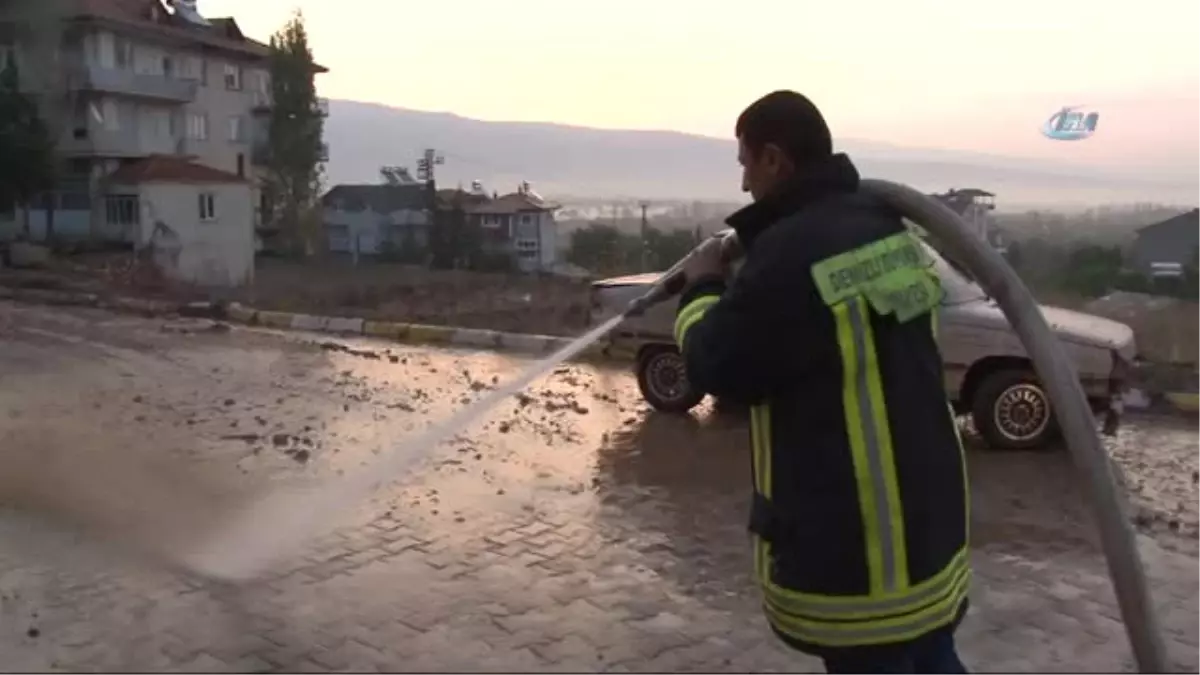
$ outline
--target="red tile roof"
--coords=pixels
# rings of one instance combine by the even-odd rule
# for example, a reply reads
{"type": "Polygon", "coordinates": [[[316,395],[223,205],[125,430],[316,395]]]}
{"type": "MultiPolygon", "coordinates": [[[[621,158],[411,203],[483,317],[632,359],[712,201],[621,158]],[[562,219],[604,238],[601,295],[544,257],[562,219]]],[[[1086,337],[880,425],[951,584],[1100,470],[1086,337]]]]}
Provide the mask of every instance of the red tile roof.
{"type": "Polygon", "coordinates": [[[163,155],[154,155],[125,165],[108,175],[107,179],[110,183],[129,184],[154,183],[213,184],[230,183],[248,183],[247,180],[235,174],[203,165],[178,157],[163,155]]]}

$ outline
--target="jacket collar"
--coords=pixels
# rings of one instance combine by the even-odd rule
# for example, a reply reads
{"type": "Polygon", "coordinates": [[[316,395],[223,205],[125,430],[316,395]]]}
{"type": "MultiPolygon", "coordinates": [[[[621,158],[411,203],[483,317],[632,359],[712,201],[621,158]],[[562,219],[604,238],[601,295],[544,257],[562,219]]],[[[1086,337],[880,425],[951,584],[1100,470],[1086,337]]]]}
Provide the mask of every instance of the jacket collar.
{"type": "Polygon", "coordinates": [[[811,203],[831,194],[853,192],[857,190],[859,182],[859,173],[847,155],[838,153],[797,170],[796,174],[763,198],[739,210],[727,218],[726,223],[734,229],[743,247],[748,248],[760,233],[774,223],[799,211],[811,203]]]}

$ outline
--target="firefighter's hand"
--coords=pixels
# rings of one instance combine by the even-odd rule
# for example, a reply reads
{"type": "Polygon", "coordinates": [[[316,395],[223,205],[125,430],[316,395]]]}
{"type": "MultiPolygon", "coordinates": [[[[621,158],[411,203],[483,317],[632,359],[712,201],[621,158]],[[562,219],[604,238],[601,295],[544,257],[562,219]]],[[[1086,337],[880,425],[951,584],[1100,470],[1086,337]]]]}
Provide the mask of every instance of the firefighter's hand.
{"type": "Polygon", "coordinates": [[[685,260],[683,266],[683,271],[688,283],[704,277],[725,276],[727,269],[727,264],[722,248],[722,239],[717,236],[707,239],[694,249],[685,260]]]}

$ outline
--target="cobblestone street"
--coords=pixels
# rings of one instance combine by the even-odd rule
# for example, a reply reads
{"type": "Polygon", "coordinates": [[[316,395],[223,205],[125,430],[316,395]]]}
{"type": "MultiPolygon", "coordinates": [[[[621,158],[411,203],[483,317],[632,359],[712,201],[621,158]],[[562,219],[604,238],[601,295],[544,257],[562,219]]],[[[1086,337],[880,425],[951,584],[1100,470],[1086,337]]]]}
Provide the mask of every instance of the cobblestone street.
{"type": "MultiPolygon", "coordinates": [[[[227,521],[241,500],[279,486],[314,485],[381,457],[398,440],[516,374],[523,359],[483,352],[452,352],[361,340],[317,343],[267,332],[0,303],[0,535],[0,670],[9,671],[702,671],[821,671],[818,661],[788,650],[771,637],[759,610],[744,526],[748,494],[745,430],[740,420],[712,412],[684,418],[654,415],[641,403],[631,377],[618,368],[568,365],[420,462],[420,468],[345,517],[345,526],[310,543],[300,558],[285,559],[266,577],[239,586],[208,581],[179,569],[173,553],[227,521]]],[[[972,448],[974,565],[973,609],[960,630],[961,654],[971,669],[983,672],[1131,672],[1133,662],[1104,565],[1066,453],[998,453],[972,448]]],[[[1140,539],[1174,670],[1197,672],[1198,584],[1194,527],[1185,523],[1140,539]]],[[[1121,433],[1122,449],[1196,448],[1195,425],[1134,419],[1121,433]]],[[[1194,472],[1174,494],[1196,499],[1194,472]]]]}

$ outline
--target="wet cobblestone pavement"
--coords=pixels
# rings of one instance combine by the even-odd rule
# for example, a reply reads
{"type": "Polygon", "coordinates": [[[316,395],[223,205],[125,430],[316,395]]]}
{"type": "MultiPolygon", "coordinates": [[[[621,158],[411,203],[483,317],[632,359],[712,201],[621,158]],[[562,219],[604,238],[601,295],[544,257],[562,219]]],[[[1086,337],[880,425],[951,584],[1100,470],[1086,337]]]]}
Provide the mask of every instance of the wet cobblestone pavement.
{"type": "MultiPolygon", "coordinates": [[[[265,578],[241,586],[209,582],[174,568],[171,552],[227,521],[239,500],[276,486],[314,484],[374,460],[394,442],[514,374],[522,360],[496,354],[440,351],[355,340],[320,346],[265,333],[0,303],[0,540],[0,670],[121,671],[817,671],[817,661],[784,648],[768,635],[750,575],[745,523],[747,458],[744,426],[736,416],[708,412],[683,418],[649,414],[626,373],[593,366],[567,366],[424,460],[418,469],[347,516],[345,526],[310,543],[301,557],[283,561],[265,578]]],[[[963,657],[975,671],[1129,671],[1133,664],[1103,564],[1065,453],[993,453],[973,448],[975,582],[972,612],[959,632],[963,657]]],[[[1195,427],[1166,420],[1133,420],[1113,446],[1153,517],[1141,544],[1175,669],[1197,671],[1197,570],[1194,511],[1195,427]],[[1138,450],[1174,456],[1175,471],[1138,458],[1138,450]],[[1153,487],[1162,472],[1175,481],[1166,488],[1153,487]]]]}

